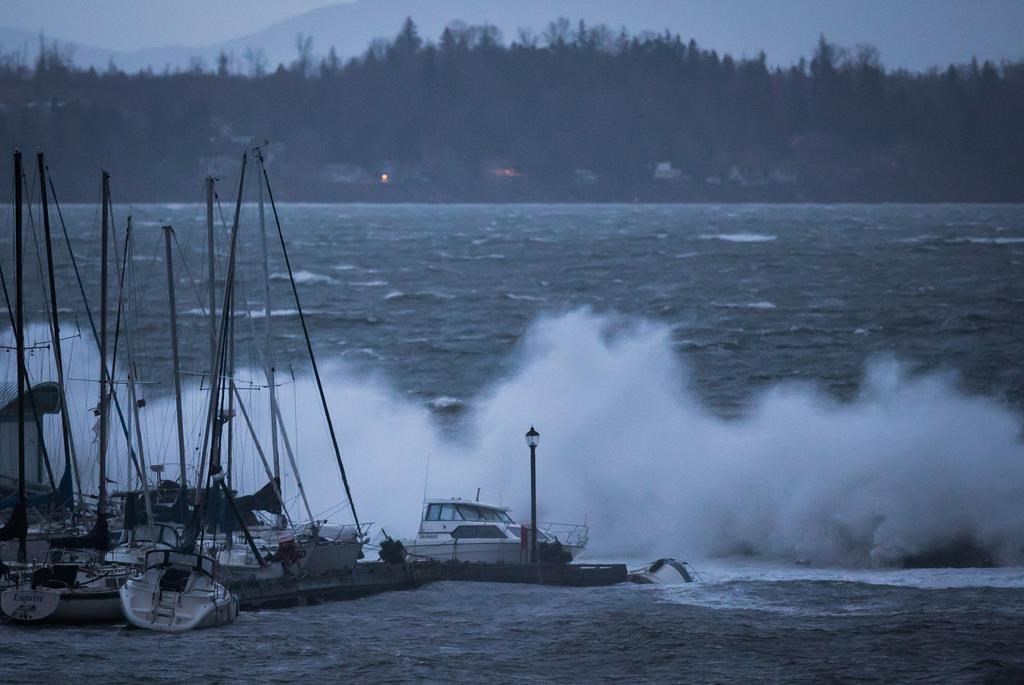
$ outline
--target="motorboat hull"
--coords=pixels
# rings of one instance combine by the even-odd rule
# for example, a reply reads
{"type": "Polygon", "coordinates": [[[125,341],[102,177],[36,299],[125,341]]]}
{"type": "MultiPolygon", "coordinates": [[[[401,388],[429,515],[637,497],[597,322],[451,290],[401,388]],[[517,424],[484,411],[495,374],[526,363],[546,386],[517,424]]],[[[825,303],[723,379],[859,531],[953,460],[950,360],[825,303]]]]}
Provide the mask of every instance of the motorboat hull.
{"type": "MultiPolygon", "coordinates": [[[[518,541],[512,540],[499,540],[471,541],[454,539],[433,541],[419,539],[403,542],[409,557],[415,559],[477,563],[504,564],[523,564],[530,562],[530,550],[518,541]]],[[[579,546],[562,545],[574,560],[584,549],[579,546]]]]}

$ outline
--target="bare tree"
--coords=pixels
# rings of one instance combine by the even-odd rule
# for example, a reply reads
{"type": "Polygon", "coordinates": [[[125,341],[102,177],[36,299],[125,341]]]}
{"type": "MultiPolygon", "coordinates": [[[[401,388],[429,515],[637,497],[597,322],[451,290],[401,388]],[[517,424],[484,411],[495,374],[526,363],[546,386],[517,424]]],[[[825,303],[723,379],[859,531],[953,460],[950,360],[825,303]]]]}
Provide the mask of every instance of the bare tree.
{"type": "Polygon", "coordinates": [[[304,77],[309,76],[312,68],[312,64],[313,38],[302,33],[296,35],[295,43],[297,54],[297,60],[291,64],[292,71],[304,77]]]}
{"type": "Polygon", "coordinates": [[[556,20],[549,23],[543,34],[543,38],[548,47],[563,47],[569,40],[572,32],[570,20],[564,17],[561,17],[556,20]]]}
{"type": "Polygon", "coordinates": [[[530,27],[519,27],[517,34],[517,42],[522,46],[528,48],[537,48],[539,41],[539,39],[535,31],[530,27]]]}
{"type": "Polygon", "coordinates": [[[246,66],[246,72],[250,77],[257,78],[264,76],[266,73],[268,60],[263,49],[257,48],[247,47],[243,56],[246,66]]]}

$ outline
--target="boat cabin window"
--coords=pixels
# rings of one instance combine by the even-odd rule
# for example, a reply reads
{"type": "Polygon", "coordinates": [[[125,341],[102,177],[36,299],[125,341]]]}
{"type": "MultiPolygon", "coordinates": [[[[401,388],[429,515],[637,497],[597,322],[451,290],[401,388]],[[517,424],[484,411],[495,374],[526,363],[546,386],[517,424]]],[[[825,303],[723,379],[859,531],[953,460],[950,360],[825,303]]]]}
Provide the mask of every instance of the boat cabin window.
{"type": "Polygon", "coordinates": [[[452,504],[443,504],[441,507],[440,516],[440,520],[447,521],[462,520],[462,516],[458,511],[457,506],[452,504]]]}
{"type": "Polygon", "coordinates": [[[456,539],[463,538],[497,538],[504,539],[507,537],[502,530],[495,526],[487,525],[477,525],[467,526],[463,525],[457,527],[451,532],[451,536],[456,539]]]}
{"type": "Polygon", "coordinates": [[[424,520],[429,521],[488,521],[508,523],[514,523],[506,512],[498,509],[468,504],[449,504],[433,503],[428,505],[424,520]]]}
{"type": "Polygon", "coordinates": [[[491,513],[477,507],[468,505],[458,505],[458,509],[464,520],[473,521],[496,520],[495,518],[492,518],[485,515],[487,513],[491,513]]]}
{"type": "Polygon", "coordinates": [[[428,507],[425,520],[430,521],[445,521],[462,520],[462,516],[458,512],[457,506],[452,504],[430,504],[428,507]]]}

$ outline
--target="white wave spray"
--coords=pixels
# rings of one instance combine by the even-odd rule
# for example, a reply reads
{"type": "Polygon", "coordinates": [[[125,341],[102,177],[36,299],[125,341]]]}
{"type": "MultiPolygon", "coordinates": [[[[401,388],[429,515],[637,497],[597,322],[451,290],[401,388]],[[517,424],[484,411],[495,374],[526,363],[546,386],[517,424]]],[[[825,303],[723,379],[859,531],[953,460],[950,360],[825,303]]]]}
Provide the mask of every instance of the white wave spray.
{"type": "MultiPolygon", "coordinates": [[[[860,566],[885,563],[968,538],[1006,563],[1020,562],[1024,543],[1024,458],[1019,415],[989,399],[963,395],[950,375],[913,376],[896,361],[879,361],[868,366],[858,399],[843,404],[811,385],[781,384],[755,397],[740,419],[726,420],[706,409],[689,383],[685,361],[674,351],[667,326],[582,310],[536,320],[522,342],[515,371],[468,402],[467,427],[453,439],[426,406],[399,393],[385,380],[334,360],[323,366],[331,405],[360,516],[393,534],[408,535],[416,530],[429,458],[428,496],[473,496],[479,486],[485,500],[502,500],[521,521],[528,517],[530,464],[522,435],[533,424],[542,434],[538,455],[540,520],[590,522],[592,555],[605,557],[702,556],[742,553],[827,564],[860,566]]],[[[342,499],[340,483],[312,380],[302,377],[281,399],[294,435],[305,484],[315,511],[324,511],[342,499]]],[[[167,417],[171,400],[162,398],[146,409],[167,417]]],[[[189,407],[203,404],[193,388],[189,407]]]]}

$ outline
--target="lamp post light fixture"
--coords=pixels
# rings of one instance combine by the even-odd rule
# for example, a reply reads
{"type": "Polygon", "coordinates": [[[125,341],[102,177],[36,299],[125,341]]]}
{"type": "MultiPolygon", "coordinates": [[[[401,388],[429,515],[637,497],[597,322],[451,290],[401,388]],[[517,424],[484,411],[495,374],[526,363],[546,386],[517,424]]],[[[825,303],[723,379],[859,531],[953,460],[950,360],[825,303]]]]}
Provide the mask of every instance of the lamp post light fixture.
{"type": "Polygon", "coordinates": [[[531,519],[530,542],[530,560],[531,564],[537,564],[538,560],[537,522],[536,493],[536,448],[539,443],[540,435],[531,424],[530,430],[525,435],[526,441],[530,449],[531,457],[531,519]]]}

